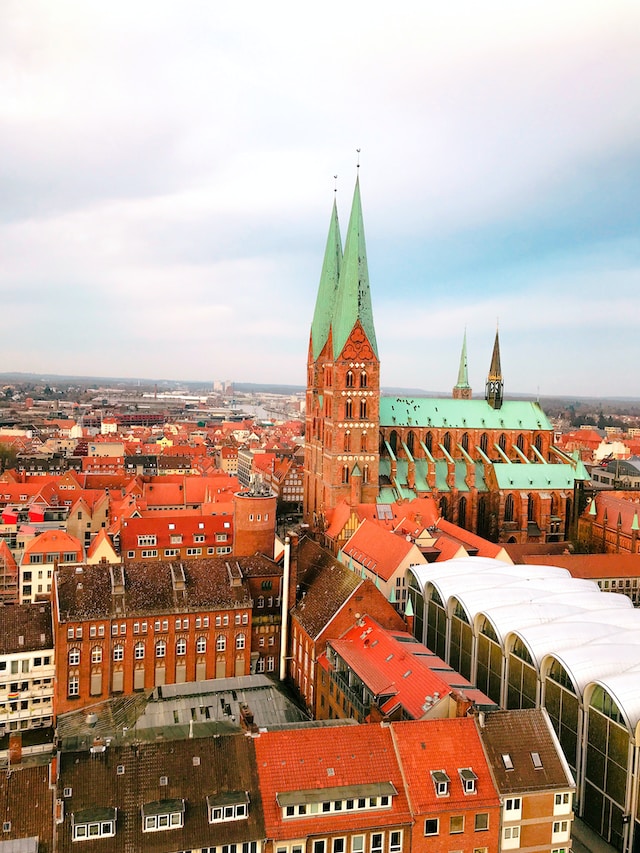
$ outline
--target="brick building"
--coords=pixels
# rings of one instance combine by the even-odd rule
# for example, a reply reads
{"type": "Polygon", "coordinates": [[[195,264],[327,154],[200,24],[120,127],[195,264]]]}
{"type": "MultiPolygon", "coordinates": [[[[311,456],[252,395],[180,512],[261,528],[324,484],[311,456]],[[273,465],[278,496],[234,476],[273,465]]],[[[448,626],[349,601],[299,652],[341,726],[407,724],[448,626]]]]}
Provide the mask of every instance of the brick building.
{"type": "Polygon", "coordinates": [[[204,559],[178,563],[131,563],[126,566],[60,567],[55,576],[53,599],[53,620],[56,648],[56,715],[80,708],[88,704],[166,684],[245,675],[254,670],[263,671],[272,647],[260,641],[273,636],[273,649],[279,649],[280,568],[266,558],[258,555],[244,560],[204,559]],[[263,585],[272,595],[259,595],[263,585]]]}

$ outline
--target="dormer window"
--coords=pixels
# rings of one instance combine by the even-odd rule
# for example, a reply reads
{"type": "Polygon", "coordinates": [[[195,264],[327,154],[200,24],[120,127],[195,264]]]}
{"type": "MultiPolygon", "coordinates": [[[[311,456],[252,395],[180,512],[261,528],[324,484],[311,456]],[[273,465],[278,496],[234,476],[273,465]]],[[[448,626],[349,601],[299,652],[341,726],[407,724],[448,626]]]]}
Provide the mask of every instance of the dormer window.
{"type": "Polygon", "coordinates": [[[142,828],[143,832],[148,832],[161,831],[179,828],[184,825],[184,817],[185,807],[183,799],[167,799],[144,804],[141,809],[143,825],[142,828]]]}
{"type": "Polygon", "coordinates": [[[72,835],[73,841],[78,841],[115,836],[117,815],[117,808],[92,808],[72,813],[72,835]]]}
{"type": "Polygon", "coordinates": [[[441,770],[436,771],[431,771],[431,775],[437,797],[444,797],[449,795],[449,786],[450,780],[447,774],[441,770]]]}
{"type": "Polygon", "coordinates": [[[542,760],[538,752],[531,752],[530,755],[535,769],[542,769],[543,765],[542,760]]]}
{"type": "Polygon", "coordinates": [[[248,818],[248,812],[249,798],[248,793],[244,791],[240,792],[235,792],[229,792],[213,795],[207,797],[208,819],[210,824],[211,823],[239,820],[248,818]]]}
{"type": "Polygon", "coordinates": [[[506,753],[501,755],[502,761],[506,771],[512,771],[514,768],[513,762],[510,754],[506,753]]]}
{"type": "Polygon", "coordinates": [[[462,782],[463,788],[465,794],[472,794],[476,792],[477,775],[469,768],[465,768],[458,771],[462,782]]]}

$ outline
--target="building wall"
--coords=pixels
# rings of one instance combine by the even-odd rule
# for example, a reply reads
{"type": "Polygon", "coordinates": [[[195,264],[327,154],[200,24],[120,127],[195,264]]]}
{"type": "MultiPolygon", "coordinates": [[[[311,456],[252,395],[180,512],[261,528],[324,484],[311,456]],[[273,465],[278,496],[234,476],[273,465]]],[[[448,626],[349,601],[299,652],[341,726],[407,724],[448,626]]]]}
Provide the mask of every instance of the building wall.
{"type": "Polygon", "coordinates": [[[250,556],[256,553],[260,553],[273,558],[275,543],[276,509],[277,498],[271,494],[266,496],[258,495],[248,492],[241,492],[234,495],[234,525],[235,533],[234,556],[250,556]]]}

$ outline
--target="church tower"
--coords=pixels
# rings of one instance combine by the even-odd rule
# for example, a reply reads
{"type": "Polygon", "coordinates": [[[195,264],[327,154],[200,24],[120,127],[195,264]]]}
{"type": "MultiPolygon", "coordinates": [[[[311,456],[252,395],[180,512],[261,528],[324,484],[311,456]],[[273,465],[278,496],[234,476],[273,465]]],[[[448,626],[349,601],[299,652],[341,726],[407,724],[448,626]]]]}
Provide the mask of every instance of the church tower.
{"type": "Polygon", "coordinates": [[[359,183],[357,179],[343,255],[341,247],[337,211],[334,203],[310,336],[307,371],[304,516],[307,524],[324,524],[326,513],[341,501],[375,503],[378,493],[379,453],[379,379],[380,367],[373,319],[359,183]]]}
{"type": "Polygon", "coordinates": [[[496,333],[493,350],[490,368],[486,386],[485,399],[493,409],[500,409],[503,401],[503,380],[501,370],[499,340],[498,329],[496,333]]]}
{"type": "Polygon", "coordinates": [[[472,395],[472,390],[468,380],[467,353],[466,330],[465,330],[459,368],[457,383],[454,387],[452,395],[454,399],[471,399],[472,395]]]}

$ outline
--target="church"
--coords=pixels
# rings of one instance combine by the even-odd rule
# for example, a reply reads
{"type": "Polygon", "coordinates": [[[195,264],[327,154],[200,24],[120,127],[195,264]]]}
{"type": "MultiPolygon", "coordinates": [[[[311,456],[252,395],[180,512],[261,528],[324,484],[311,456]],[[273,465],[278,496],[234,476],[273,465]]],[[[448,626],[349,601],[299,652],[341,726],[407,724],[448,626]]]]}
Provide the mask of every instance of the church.
{"type": "Polygon", "coordinates": [[[304,519],[313,529],[325,530],[337,505],[377,504],[383,506],[429,496],[436,501],[441,517],[492,541],[517,543],[565,541],[571,534],[583,502],[583,486],[589,477],[581,461],[554,447],[552,425],[537,402],[505,399],[497,332],[483,399],[473,399],[467,376],[466,334],[463,343],[457,381],[450,398],[382,396],[380,388],[380,361],[373,316],[359,182],[357,178],[343,251],[335,199],[332,212],[310,335],[307,365],[304,491],[304,519]]]}

